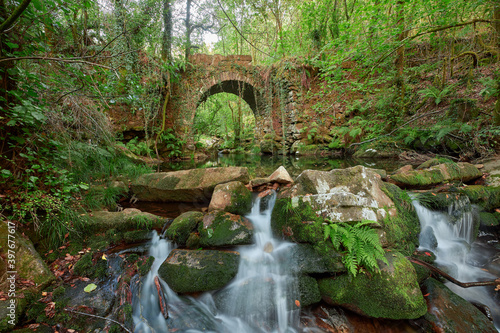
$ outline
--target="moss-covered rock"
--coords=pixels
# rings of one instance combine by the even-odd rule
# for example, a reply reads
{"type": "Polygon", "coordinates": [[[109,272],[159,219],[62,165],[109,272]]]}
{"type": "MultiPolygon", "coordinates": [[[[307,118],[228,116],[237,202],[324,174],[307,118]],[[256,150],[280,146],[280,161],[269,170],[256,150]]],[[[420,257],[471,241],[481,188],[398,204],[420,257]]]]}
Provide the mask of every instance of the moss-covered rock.
{"type": "Polygon", "coordinates": [[[239,181],[245,184],[249,182],[249,176],[247,168],[239,167],[224,167],[222,168],[212,168],[185,170],[170,172],[164,172],[148,174],[141,176],[131,184],[131,190],[140,201],[186,202],[207,202],[211,197],[214,189],[216,185],[233,181],[239,181]]]}
{"type": "Polygon", "coordinates": [[[204,216],[203,219],[198,228],[200,238],[199,242],[201,246],[208,247],[244,245],[251,244],[253,235],[253,226],[249,220],[244,217],[221,211],[213,211],[204,216]]]}
{"type": "Polygon", "coordinates": [[[491,211],[496,208],[500,208],[500,187],[496,187],[477,185],[471,185],[459,189],[459,192],[467,195],[472,203],[477,205],[481,207],[486,211],[491,211]]]}
{"type": "Polygon", "coordinates": [[[310,305],[321,301],[321,296],[318,285],[317,280],[309,276],[298,276],[298,290],[300,305],[301,307],[305,307],[310,305]]]}
{"type": "Polygon", "coordinates": [[[152,255],[145,260],[140,262],[142,263],[138,264],[138,271],[141,276],[144,276],[150,271],[155,259],[152,255]]]}
{"type": "Polygon", "coordinates": [[[371,169],[359,165],[351,168],[341,169],[335,169],[327,172],[323,171],[304,170],[297,178],[291,190],[292,206],[297,206],[300,201],[309,203],[315,213],[336,222],[343,222],[369,220],[380,222],[389,215],[396,215],[396,210],[392,201],[382,190],[383,184],[380,175],[371,169]]]}
{"type": "Polygon", "coordinates": [[[388,183],[384,183],[382,189],[391,199],[394,203],[397,211],[397,215],[390,215],[383,220],[383,229],[386,233],[386,237],[389,247],[397,249],[403,253],[408,255],[412,253],[419,243],[420,226],[420,222],[413,206],[412,201],[407,192],[401,189],[396,185],[388,183]]]}
{"type": "Polygon", "coordinates": [[[427,306],[429,310],[425,317],[437,331],[446,333],[465,332],[472,332],[493,333],[497,332],[492,322],[480,311],[476,307],[453,292],[443,284],[434,279],[430,278],[425,281],[423,285],[423,292],[426,294],[427,306]]]}
{"type": "Polygon", "coordinates": [[[500,223],[500,213],[496,212],[494,213],[480,212],[479,217],[480,215],[480,226],[483,227],[495,227],[499,225],[500,223]]]}
{"type": "Polygon", "coordinates": [[[134,230],[136,231],[131,231],[123,233],[123,240],[127,243],[138,243],[147,241],[151,239],[151,231],[145,230],[134,230]]]}
{"type": "MultiPolygon", "coordinates": [[[[17,279],[22,279],[34,282],[37,290],[39,290],[51,282],[55,280],[55,277],[34,247],[31,241],[15,231],[15,223],[4,221],[0,221],[0,252],[4,252],[0,258],[0,269],[0,287],[8,285],[7,276],[6,271],[17,271],[17,279]],[[11,257],[15,254],[15,258],[11,257]]],[[[4,289],[9,291],[9,288],[4,289]]]]}
{"type": "Polygon", "coordinates": [[[185,245],[191,233],[197,229],[198,225],[203,219],[203,213],[195,211],[190,211],[182,214],[176,218],[174,220],[166,232],[167,237],[175,242],[180,245],[185,245]]]}
{"type": "Polygon", "coordinates": [[[24,299],[20,298],[11,298],[4,300],[0,300],[0,332],[12,332],[14,328],[18,323],[26,307],[27,303],[24,299]]]}
{"type": "Polygon", "coordinates": [[[370,277],[364,274],[359,274],[355,277],[344,275],[333,278],[327,278],[319,280],[319,287],[323,300],[330,304],[342,306],[360,314],[375,318],[402,319],[414,319],[424,315],[427,311],[426,304],[417,282],[417,276],[411,263],[402,255],[396,252],[390,252],[385,255],[390,265],[379,262],[380,274],[374,274],[370,277]]]}
{"type": "MultiPolygon", "coordinates": [[[[456,163],[449,161],[451,162],[442,163],[421,169],[414,170],[411,168],[402,168],[395,174],[390,176],[390,179],[398,185],[406,187],[428,187],[437,185],[446,182],[454,181],[467,182],[478,178],[482,176],[482,172],[473,165],[468,163],[456,163]]],[[[434,163],[434,161],[426,161],[430,165],[434,163]]]]}
{"type": "Polygon", "coordinates": [[[150,213],[143,212],[137,209],[131,208],[127,208],[120,212],[96,211],[89,215],[89,220],[85,227],[85,233],[92,232],[106,231],[112,229],[119,231],[126,231],[140,229],[150,230],[153,228],[162,228],[166,220],[150,213]]]}
{"type": "Polygon", "coordinates": [[[93,255],[90,251],[84,255],[77,261],[73,267],[73,271],[76,275],[83,276],[91,278],[96,278],[101,279],[107,276],[107,260],[103,259],[102,257],[95,260],[93,260],[93,255]]]}
{"type": "Polygon", "coordinates": [[[252,205],[252,193],[246,188],[244,184],[238,181],[237,181],[216,185],[209,207],[209,211],[220,210],[239,215],[245,215],[250,212],[252,205]]]}
{"type": "Polygon", "coordinates": [[[223,287],[236,276],[239,264],[239,253],[235,252],[210,250],[180,250],[176,249],[171,252],[169,256],[160,267],[158,273],[161,278],[176,292],[184,293],[205,291],[219,289],[223,287]]]}

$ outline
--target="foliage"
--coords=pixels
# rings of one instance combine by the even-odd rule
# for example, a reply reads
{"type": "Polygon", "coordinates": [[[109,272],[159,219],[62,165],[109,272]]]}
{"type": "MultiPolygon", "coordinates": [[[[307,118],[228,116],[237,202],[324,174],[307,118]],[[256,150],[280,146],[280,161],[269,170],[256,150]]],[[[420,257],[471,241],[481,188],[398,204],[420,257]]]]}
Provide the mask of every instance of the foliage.
{"type": "Polygon", "coordinates": [[[168,129],[158,134],[158,140],[169,152],[168,157],[178,157],[182,155],[182,151],[183,147],[186,142],[178,137],[173,131],[172,129],[168,129]]]}
{"type": "Polygon", "coordinates": [[[368,225],[377,224],[377,222],[364,220],[353,225],[343,222],[331,222],[324,226],[324,239],[330,239],[335,249],[343,253],[342,261],[348,272],[354,276],[363,268],[367,269],[370,272],[379,272],[378,260],[388,263],[384,255],[384,251],[380,243],[377,232],[368,225]]]}
{"type": "Polygon", "coordinates": [[[454,91],[452,90],[457,86],[452,84],[445,87],[441,89],[437,87],[433,86],[431,86],[418,92],[427,98],[432,98],[434,101],[435,105],[439,105],[441,102],[443,100],[454,91]]]}

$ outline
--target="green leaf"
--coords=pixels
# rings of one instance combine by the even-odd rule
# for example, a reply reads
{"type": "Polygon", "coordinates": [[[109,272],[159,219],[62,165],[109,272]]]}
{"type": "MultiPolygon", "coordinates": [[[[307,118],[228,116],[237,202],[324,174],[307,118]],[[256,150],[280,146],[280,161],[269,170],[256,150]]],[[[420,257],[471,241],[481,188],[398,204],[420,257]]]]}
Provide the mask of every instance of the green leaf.
{"type": "Polygon", "coordinates": [[[19,46],[19,45],[14,43],[6,42],[6,45],[9,47],[13,49],[14,48],[18,48],[19,46]]]}
{"type": "Polygon", "coordinates": [[[84,290],[85,292],[89,293],[96,289],[98,287],[94,284],[92,283],[88,285],[84,288],[84,290]]]}
{"type": "Polygon", "coordinates": [[[210,238],[213,236],[213,230],[214,229],[211,228],[207,229],[207,233],[209,239],[210,238]]]}

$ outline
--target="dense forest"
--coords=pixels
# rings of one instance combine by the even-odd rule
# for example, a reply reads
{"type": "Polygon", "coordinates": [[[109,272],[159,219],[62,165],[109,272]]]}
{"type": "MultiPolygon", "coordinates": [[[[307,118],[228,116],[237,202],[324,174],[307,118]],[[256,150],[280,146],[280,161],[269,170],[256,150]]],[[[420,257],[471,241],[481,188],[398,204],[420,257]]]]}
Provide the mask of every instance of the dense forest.
{"type": "Polygon", "coordinates": [[[253,66],[273,69],[278,73],[302,67],[303,123],[300,140],[306,146],[319,147],[318,154],[352,155],[368,149],[395,152],[408,158],[425,154],[445,156],[455,161],[477,161],[495,156],[500,148],[500,3],[495,0],[309,0],[0,0],[0,219],[12,220],[37,232],[46,248],[57,249],[70,235],[86,228],[82,212],[105,207],[114,207],[120,191],[106,185],[115,180],[129,179],[156,169],[150,162],[194,157],[188,145],[206,153],[224,150],[257,154],[262,150],[254,144],[255,119],[249,106],[239,96],[224,93],[211,96],[197,108],[193,125],[188,134],[179,133],[165,121],[165,109],[180,74],[192,68],[191,59],[194,54],[251,55],[253,66]],[[115,116],[126,112],[137,122],[133,135],[119,128],[115,116]]]}

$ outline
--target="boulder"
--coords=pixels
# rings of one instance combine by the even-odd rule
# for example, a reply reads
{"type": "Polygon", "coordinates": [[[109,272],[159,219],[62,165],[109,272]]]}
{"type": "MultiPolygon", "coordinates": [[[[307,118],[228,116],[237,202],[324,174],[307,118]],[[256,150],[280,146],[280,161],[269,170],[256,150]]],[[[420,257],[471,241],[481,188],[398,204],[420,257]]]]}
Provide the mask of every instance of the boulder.
{"type": "Polygon", "coordinates": [[[239,264],[239,253],[231,251],[204,250],[184,250],[174,249],[160,267],[158,271],[159,276],[176,292],[185,293],[205,291],[213,290],[222,288],[236,276],[239,264]]]}
{"type": "Polygon", "coordinates": [[[423,167],[414,170],[410,167],[401,168],[394,174],[390,176],[390,180],[400,186],[409,187],[428,187],[437,185],[442,183],[454,181],[468,182],[483,176],[482,172],[473,165],[469,163],[459,162],[460,163],[448,162],[437,164],[439,162],[434,159],[432,160],[426,161],[423,167]]]}
{"type": "Polygon", "coordinates": [[[459,189],[459,192],[467,195],[472,203],[477,205],[481,207],[486,211],[492,211],[496,208],[500,208],[500,187],[476,185],[471,186],[467,186],[459,189]]]}
{"type": "Polygon", "coordinates": [[[276,182],[280,184],[288,184],[293,183],[293,180],[287,171],[283,166],[280,166],[277,170],[272,173],[269,178],[271,182],[276,182]]]}
{"type": "Polygon", "coordinates": [[[244,184],[238,181],[234,181],[228,183],[217,185],[214,190],[212,198],[208,209],[209,211],[222,210],[233,214],[244,215],[250,212],[252,205],[252,193],[246,188],[244,184]]]}
{"type": "Polygon", "coordinates": [[[309,276],[298,276],[298,290],[300,305],[301,307],[305,307],[315,303],[319,303],[321,300],[321,296],[318,285],[317,280],[309,276]]]}
{"type": "Polygon", "coordinates": [[[426,295],[428,312],[424,318],[431,323],[435,331],[448,333],[457,332],[471,332],[494,333],[498,332],[492,322],[480,311],[476,307],[453,292],[446,286],[434,279],[430,278],[423,283],[423,291],[426,295]]]}
{"type": "Polygon", "coordinates": [[[426,303],[419,288],[415,271],[411,263],[401,254],[397,252],[388,252],[385,256],[388,261],[389,265],[379,261],[380,274],[374,274],[370,277],[365,274],[359,274],[354,277],[346,275],[330,278],[319,279],[319,287],[323,300],[329,304],[341,306],[359,314],[375,318],[400,319],[414,319],[425,315],[427,311],[426,303]]]}
{"type": "Polygon", "coordinates": [[[202,221],[203,217],[203,213],[196,211],[190,211],[182,214],[176,218],[174,220],[170,226],[166,231],[166,236],[172,240],[176,243],[180,245],[185,245],[191,233],[197,229],[198,223],[202,221]]]}
{"type": "Polygon", "coordinates": [[[213,211],[204,216],[202,223],[198,226],[199,236],[199,246],[209,247],[243,245],[251,244],[253,235],[253,226],[249,220],[244,217],[221,211],[213,211]]]}
{"type": "Polygon", "coordinates": [[[119,231],[124,231],[142,229],[162,228],[166,221],[167,220],[150,213],[140,211],[139,209],[132,208],[128,208],[119,212],[99,211],[93,212],[87,216],[89,220],[86,226],[86,230],[90,232],[105,231],[112,229],[115,229],[119,231]]]}
{"type": "Polygon", "coordinates": [[[143,201],[182,202],[207,202],[211,197],[216,185],[234,181],[239,181],[245,184],[249,182],[249,176],[247,168],[241,167],[225,167],[221,168],[212,168],[187,170],[146,174],[141,176],[131,183],[131,189],[137,199],[143,201]]]}
{"type": "Polygon", "coordinates": [[[291,188],[292,207],[297,207],[299,202],[308,203],[317,214],[336,222],[371,220],[380,222],[389,215],[396,215],[396,210],[394,204],[390,198],[382,191],[383,183],[379,174],[371,169],[360,166],[345,169],[336,169],[329,171],[320,171],[306,170],[299,175],[295,181],[296,185],[291,188]]]}
{"type": "Polygon", "coordinates": [[[55,277],[34,247],[31,241],[15,231],[14,222],[0,221],[0,253],[3,253],[0,257],[0,269],[0,285],[3,290],[10,290],[10,284],[8,278],[13,274],[7,274],[8,271],[16,271],[17,275],[16,280],[20,279],[32,281],[35,285],[35,289],[39,290],[54,280],[55,277]],[[9,256],[15,252],[15,258],[9,256]]]}
{"type": "Polygon", "coordinates": [[[321,273],[325,273],[329,272],[329,268],[325,258],[324,258],[316,252],[312,245],[308,244],[297,244],[291,248],[290,253],[290,259],[294,264],[292,267],[293,272],[298,274],[321,273]]]}

